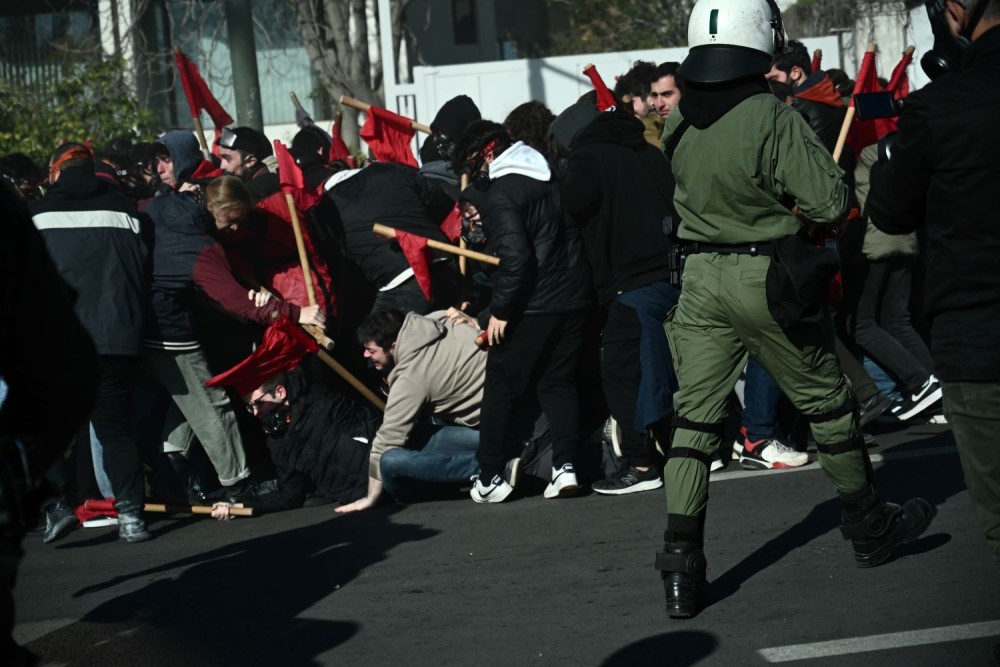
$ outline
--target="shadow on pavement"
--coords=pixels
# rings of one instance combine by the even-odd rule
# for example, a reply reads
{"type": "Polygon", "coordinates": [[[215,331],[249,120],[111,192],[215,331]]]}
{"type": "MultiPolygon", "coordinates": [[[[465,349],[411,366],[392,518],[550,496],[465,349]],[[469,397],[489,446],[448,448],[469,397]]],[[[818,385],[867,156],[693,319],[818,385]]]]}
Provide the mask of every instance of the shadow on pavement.
{"type": "MultiPolygon", "coordinates": [[[[45,658],[43,664],[78,665],[211,666],[240,665],[317,665],[315,657],[351,639],[361,627],[352,621],[316,620],[308,618],[310,608],[356,578],[366,567],[386,559],[389,551],[399,544],[430,538],[438,532],[417,526],[390,523],[393,510],[367,512],[362,521],[352,517],[339,517],[312,525],[242,541],[83,588],[72,596],[81,597],[135,580],[158,579],[141,588],[101,604],[79,621],[48,634],[25,647],[45,658]],[[174,579],[163,578],[164,573],[181,570],[174,579]]],[[[344,608],[338,612],[348,618],[353,610],[344,608]]]]}
{"type": "MultiPolygon", "coordinates": [[[[807,544],[832,530],[840,531],[842,503],[835,497],[814,507],[801,521],[772,539],[718,577],[711,580],[713,605],[739,591],[741,585],[757,573],[780,561],[786,554],[807,544]]],[[[934,457],[934,465],[928,465],[926,459],[888,460],[879,466],[875,474],[877,488],[886,500],[897,503],[913,497],[922,497],[936,507],[952,496],[964,490],[965,484],[957,457],[934,457]]],[[[900,557],[925,553],[941,546],[951,539],[950,535],[938,530],[942,526],[932,523],[927,533],[912,543],[899,547],[887,564],[900,557]]],[[[950,432],[942,432],[921,441],[926,446],[945,446],[954,442],[950,432]]],[[[851,558],[850,544],[844,541],[844,559],[851,558]]],[[[908,445],[902,444],[897,449],[905,449],[908,445]]]]}
{"type": "Polygon", "coordinates": [[[714,653],[719,643],[715,635],[701,631],[680,631],[661,634],[639,640],[620,649],[601,663],[601,667],[633,667],[654,666],[689,667],[697,664],[714,653]]]}

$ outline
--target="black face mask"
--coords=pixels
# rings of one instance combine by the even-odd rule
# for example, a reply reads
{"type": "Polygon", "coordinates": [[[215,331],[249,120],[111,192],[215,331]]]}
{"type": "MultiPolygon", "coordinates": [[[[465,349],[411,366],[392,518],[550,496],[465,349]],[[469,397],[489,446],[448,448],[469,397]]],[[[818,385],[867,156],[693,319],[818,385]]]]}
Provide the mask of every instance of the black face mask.
{"type": "Polygon", "coordinates": [[[953,36],[946,20],[946,0],[926,0],[925,6],[934,36],[933,48],[922,56],[920,63],[923,70],[932,81],[950,73],[959,71],[965,52],[971,43],[971,36],[991,0],[980,0],[970,14],[968,24],[959,37],[953,36]]]}
{"type": "Polygon", "coordinates": [[[288,428],[291,422],[291,410],[289,405],[282,405],[260,419],[262,427],[265,433],[270,436],[275,436],[283,434],[288,428]]]}

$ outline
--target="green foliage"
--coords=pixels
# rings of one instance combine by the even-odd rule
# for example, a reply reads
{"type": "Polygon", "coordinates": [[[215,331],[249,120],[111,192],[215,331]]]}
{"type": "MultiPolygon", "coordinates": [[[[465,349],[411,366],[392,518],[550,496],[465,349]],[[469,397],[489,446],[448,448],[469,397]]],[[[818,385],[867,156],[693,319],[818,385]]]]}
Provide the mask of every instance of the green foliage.
{"type": "Polygon", "coordinates": [[[61,79],[40,95],[37,88],[0,80],[0,99],[5,100],[0,107],[0,155],[18,151],[25,153],[41,165],[46,165],[52,152],[63,140],[81,142],[90,139],[95,147],[99,148],[115,137],[127,137],[138,140],[148,140],[155,130],[154,116],[150,110],[140,108],[125,79],[125,62],[120,59],[107,59],[100,62],[70,63],[64,65],[61,79]]]}
{"type": "Polygon", "coordinates": [[[553,11],[564,13],[568,24],[565,28],[553,30],[551,45],[532,54],[542,56],[610,52],[687,46],[687,18],[696,0],[564,0],[546,0],[553,11]]]}

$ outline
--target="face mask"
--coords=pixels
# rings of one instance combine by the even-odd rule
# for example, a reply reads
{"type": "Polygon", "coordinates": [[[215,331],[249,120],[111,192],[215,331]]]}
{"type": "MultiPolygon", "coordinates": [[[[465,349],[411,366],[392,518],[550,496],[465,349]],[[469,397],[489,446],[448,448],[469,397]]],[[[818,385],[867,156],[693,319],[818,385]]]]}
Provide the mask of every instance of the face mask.
{"type": "Polygon", "coordinates": [[[275,436],[283,434],[289,427],[291,420],[291,410],[289,405],[282,405],[260,419],[263,430],[268,436],[275,436]]]}
{"type": "Polygon", "coordinates": [[[968,23],[960,36],[956,37],[952,34],[946,19],[946,0],[926,0],[925,6],[934,36],[933,48],[924,54],[920,62],[922,69],[932,81],[950,73],[959,71],[964,54],[971,43],[971,35],[978,24],[990,0],[980,0],[968,16],[968,23]]]}

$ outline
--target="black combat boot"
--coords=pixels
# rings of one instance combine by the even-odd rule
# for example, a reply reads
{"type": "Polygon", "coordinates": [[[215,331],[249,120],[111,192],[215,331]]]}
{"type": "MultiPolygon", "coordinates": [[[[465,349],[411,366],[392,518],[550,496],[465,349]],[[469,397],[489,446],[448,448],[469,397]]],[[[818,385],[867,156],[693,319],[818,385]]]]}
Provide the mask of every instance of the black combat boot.
{"type": "Polygon", "coordinates": [[[863,495],[855,494],[855,498],[843,496],[844,504],[842,532],[844,538],[852,540],[854,553],[858,568],[874,567],[886,561],[895,547],[914,540],[927,529],[936,513],[935,507],[921,498],[907,500],[902,506],[884,501],[876,493],[868,492],[863,495]]]}
{"type": "Polygon", "coordinates": [[[707,581],[707,563],[701,544],[678,542],[669,542],[664,545],[664,551],[657,553],[655,567],[661,572],[665,593],[667,615],[671,618],[690,618],[696,616],[706,604],[709,594],[709,585],[707,581]]]}
{"type": "Polygon", "coordinates": [[[145,521],[142,506],[131,502],[124,501],[114,503],[118,513],[119,527],[119,537],[130,543],[142,542],[152,539],[152,534],[148,532],[145,521]]]}

